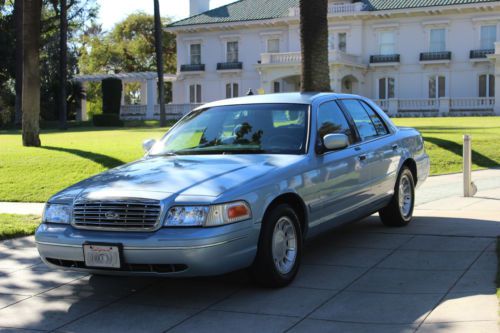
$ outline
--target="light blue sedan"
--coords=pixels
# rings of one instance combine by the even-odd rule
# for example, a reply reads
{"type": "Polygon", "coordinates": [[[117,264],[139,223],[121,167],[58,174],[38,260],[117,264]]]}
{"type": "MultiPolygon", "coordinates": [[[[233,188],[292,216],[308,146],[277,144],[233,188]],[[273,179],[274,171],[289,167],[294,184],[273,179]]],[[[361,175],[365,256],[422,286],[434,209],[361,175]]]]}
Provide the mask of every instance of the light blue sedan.
{"type": "Polygon", "coordinates": [[[304,94],[290,93],[243,97],[206,104],[186,115],[159,141],[148,140],[143,144],[147,154],[142,159],[105,172],[76,184],[54,195],[46,204],[42,223],[36,233],[36,242],[41,257],[49,266],[101,274],[150,274],[172,276],[196,276],[215,275],[248,267],[257,281],[268,286],[283,286],[291,282],[298,271],[305,241],[326,230],[379,212],[382,223],[390,227],[403,227],[411,221],[415,198],[415,187],[421,184],[429,175],[429,161],[420,132],[410,128],[398,128],[372,101],[359,96],[328,93],[304,94]]]}

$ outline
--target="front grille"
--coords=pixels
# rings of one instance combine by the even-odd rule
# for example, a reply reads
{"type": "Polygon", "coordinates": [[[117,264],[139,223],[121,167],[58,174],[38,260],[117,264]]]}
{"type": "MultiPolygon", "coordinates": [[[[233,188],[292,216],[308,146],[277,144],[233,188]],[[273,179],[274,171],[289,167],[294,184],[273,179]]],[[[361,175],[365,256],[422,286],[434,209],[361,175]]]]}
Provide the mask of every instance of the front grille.
{"type": "MultiPolygon", "coordinates": [[[[130,264],[124,263],[118,271],[128,272],[149,273],[171,273],[180,272],[185,270],[189,267],[184,264],[130,264]]],[[[64,260],[60,259],[52,258],[44,258],[51,264],[66,268],[80,268],[84,269],[86,268],[94,270],[114,270],[116,269],[96,268],[94,267],[88,268],[83,261],[64,260]]]]}
{"type": "Polygon", "coordinates": [[[160,220],[161,208],[159,201],[89,201],[85,202],[75,202],[73,214],[74,226],[78,228],[88,229],[111,230],[138,231],[150,231],[156,229],[160,220]]]}

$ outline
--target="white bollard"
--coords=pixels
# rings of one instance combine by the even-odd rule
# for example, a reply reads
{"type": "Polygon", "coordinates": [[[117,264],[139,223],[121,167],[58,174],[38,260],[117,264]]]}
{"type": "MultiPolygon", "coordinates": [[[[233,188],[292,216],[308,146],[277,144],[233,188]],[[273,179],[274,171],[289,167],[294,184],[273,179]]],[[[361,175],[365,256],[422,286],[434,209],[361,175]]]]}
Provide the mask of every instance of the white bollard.
{"type": "Polygon", "coordinates": [[[471,144],[472,139],[470,135],[464,135],[463,138],[463,179],[464,193],[464,197],[471,197],[475,195],[477,191],[477,189],[471,178],[472,161],[471,144]]]}

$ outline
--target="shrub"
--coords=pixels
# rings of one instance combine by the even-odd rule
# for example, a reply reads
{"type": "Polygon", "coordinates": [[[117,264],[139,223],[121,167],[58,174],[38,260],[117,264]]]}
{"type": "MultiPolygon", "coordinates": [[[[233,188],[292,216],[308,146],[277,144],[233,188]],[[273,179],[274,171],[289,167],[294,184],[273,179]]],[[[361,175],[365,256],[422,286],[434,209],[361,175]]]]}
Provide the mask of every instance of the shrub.
{"type": "Polygon", "coordinates": [[[113,78],[108,78],[103,80],[102,81],[102,90],[103,112],[105,114],[114,114],[118,115],[120,112],[121,101],[122,89],[122,84],[121,80],[113,78]]]}
{"type": "Polygon", "coordinates": [[[123,123],[120,118],[118,114],[95,114],[92,119],[94,126],[99,127],[123,127],[123,123]]]}

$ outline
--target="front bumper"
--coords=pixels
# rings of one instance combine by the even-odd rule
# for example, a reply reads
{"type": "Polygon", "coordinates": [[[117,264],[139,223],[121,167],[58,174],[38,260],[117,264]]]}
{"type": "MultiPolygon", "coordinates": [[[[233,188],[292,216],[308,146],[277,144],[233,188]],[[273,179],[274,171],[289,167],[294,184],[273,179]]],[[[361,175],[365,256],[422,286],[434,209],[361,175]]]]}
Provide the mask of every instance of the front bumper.
{"type": "Polygon", "coordinates": [[[140,232],[94,231],[77,229],[69,225],[65,225],[44,223],[37,229],[35,237],[38,250],[43,261],[51,267],[105,274],[134,275],[164,275],[184,277],[218,275],[250,266],[254,259],[257,249],[260,226],[248,221],[225,226],[209,228],[163,228],[154,232],[140,232]],[[88,243],[109,243],[122,245],[122,266],[121,270],[87,268],[84,263],[83,244],[88,243]]]}

